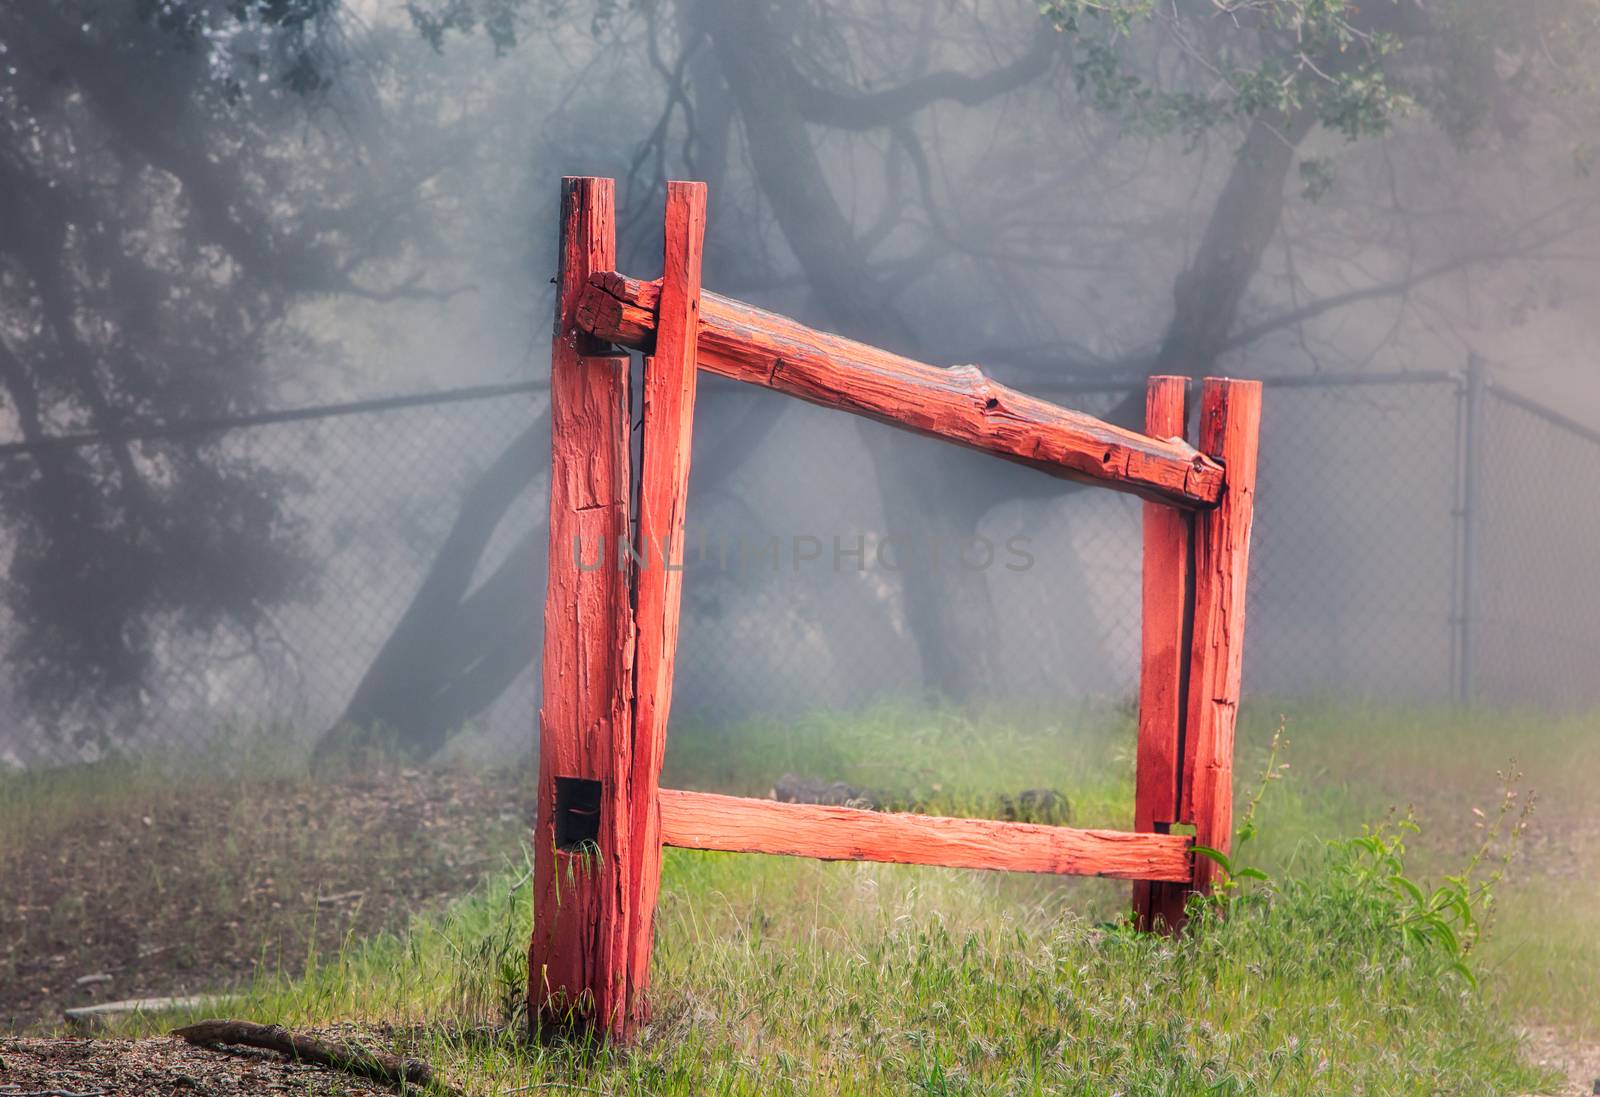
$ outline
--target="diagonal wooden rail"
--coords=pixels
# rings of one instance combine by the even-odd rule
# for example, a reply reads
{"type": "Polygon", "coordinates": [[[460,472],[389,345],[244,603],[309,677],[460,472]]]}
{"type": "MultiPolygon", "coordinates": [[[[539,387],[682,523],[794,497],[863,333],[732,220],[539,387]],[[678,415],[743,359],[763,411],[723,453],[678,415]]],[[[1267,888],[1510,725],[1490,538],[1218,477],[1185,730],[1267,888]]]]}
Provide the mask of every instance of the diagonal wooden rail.
{"type": "MultiPolygon", "coordinates": [[[[1066,478],[1093,482],[1182,509],[1212,507],[1223,494],[1223,467],[1179,437],[1156,439],[1016,391],[990,380],[977,366],[935,367],[838,336],[810,329],[791,319],[707,292],[702,294],[698,340],[698,365],[707,371],[998,455],[1066,478]]],[[[660,283],[637,280],[609,271],[592,274],[576,305],[576,326],[598,340],[653,353],[661,298],[660,283]]]]}

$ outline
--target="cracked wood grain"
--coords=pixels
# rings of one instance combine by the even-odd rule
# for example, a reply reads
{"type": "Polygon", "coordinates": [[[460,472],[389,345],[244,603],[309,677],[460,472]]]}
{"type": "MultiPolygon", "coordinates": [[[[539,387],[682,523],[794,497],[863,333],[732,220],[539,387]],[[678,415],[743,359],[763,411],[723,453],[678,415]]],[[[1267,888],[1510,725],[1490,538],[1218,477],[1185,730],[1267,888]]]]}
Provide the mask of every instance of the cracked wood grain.
{"type": "MultiPolygon", "coordinates": [[[[1010,389],[988,378],[977,366],[935,367],[832,334],[812,330],[794,321],[708,292],[703,294],[698,339],[699,368],[996,455],[1066,478],[1092,482],[1186,509],[1213,505],[1222,492],[1222,471],[1217,462],[1178,439],[1153,438],[1010,389]]],[[[657,337],[660,285],[605,271],[592,276],[577,305],[577,324],[597,339],[650,352],[657,337]]]]}

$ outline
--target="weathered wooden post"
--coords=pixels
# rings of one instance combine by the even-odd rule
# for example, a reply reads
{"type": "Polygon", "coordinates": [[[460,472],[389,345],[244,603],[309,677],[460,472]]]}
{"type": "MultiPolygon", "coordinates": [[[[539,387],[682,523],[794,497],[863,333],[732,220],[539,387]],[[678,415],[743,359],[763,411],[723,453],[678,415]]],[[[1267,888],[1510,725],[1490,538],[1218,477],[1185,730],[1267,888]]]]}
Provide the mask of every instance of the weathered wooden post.
{"type": "MultiPolygon", "coordinates": [[[[1179,819],[1194,822],[1196,843],[1228,853],[1231,848],[1233,803],[1232,764],[1241,679],[1249,548],[1253,514],[1262,390],[1260,382],[1209,378],[1203,384],[1198,449],[1224,466],[1225,487],[1216,507],[1196,513],[1194,540],[1194,611],[1184,730],[1184,794],[1179,819]]],[[[1194,890],[1209,891],[1220,867],[1207,857],[1196,856],[1194,890]]]]}
{"type": "MultiPolygon", "coordinates": [[[[1136,772],[1135,833],[1168,833],[1178,817],[1183,756],[1184,680],[1192,606],[1189,602],[1193,521],[1190,513],[1164,504],[1147,501],[1143,506],[1142,643],[1136,772]]],[[[1145,434],[1158,439],[1183,439],[1186,431],[1188,378],[1158,375],[1147,380],[1145,434]]],[[[1142,879],[1133,884],[1133,903],[1139,928],[1175,930],[1182,925],[1186,886],[1142,879]]]]}
{"type": "Polygon", "coordinates": [[[528,985],[529,1019],[534,1026],[605,1030],[624,1014],[626,985],[619,962],[625,951],[629,895],[623,870],[629,832],[627,788],[631,774],[633,633],[627,571],[618,565],[630,535],[629,359],[604,355],[609,348],[576,326],[575,305],[591,274],[615,266],[614,185],[609,179],[571,178],[563,180],[556,309],[550,385],[552,457],[537,815],[534,836],[534,921],[528,985]]]}
{"type": "Polygon", "coordinates": [[[668,182],[667,187],[663,276],[654,356],[645,359],[635,615],[637,632],[634,679],[636,695],[630,801],[628,1004],[623,1033],[645,1017],[655,909],[658,901],[662,839],[658,797],[660,772],[665,749],[679,622],[692,423],[695,401],[706,189],[704,183],[668,182]]]}
{"type": "Polygon", "coordinates": [[[684,521],[695,382],[705,185],[670,182],[667,195],[665,264],[654,357],[645,359],[638,541],[631,540],[629,359],[613,357],[575,322],[577,301],[591,276],[615,266],[614,187],[609,179],[573,178],[564,181],[555,335],[552,352],[552,475],[540,748],[539,806],[535,832],[534,924],[528,990],[531,1024],[625,1040],[643,1019],[660,870],[661,832],[657,793],[666,732],[679,616],[684,521]]]}

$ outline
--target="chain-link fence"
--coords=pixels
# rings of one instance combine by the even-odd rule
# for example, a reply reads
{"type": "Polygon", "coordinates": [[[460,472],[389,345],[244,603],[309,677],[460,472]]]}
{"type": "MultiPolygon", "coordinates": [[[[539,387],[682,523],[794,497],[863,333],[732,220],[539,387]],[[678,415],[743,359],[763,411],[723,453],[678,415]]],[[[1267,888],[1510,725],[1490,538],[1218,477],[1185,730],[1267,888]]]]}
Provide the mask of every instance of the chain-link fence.
{"type": "MultiPolygon", "coordinates": [[[[1349,695],[1404,700],[1448,700],[1458,695],[1460,594],[1462,378],[1444,373],[1395,377],[1295,379],[1270,384],[1264,414],[1246,653],[1246,690],[1279,696],[1349,695]]],[[[695,496],[690,525],[737,540],[817,534],[819,559],[765,567],[762,583],[734,571],[729,560],[689,561],[677,702],[720,713],[866,704],[874,697],[915,695],[946,684],[923,680],[931,660],[909,623],[905,603],[915,583],[900,571],[834,560],[834,538],[852,546],[863,529],[872,537],[916,536],[884,515],[869,437],[890,429],[798,405],[770,435],[761,453],[720,503],[695,496]]],[[[1008,485],[1018,497],[986,497],[974,532],[996,548],[990,567],[963,570],[952,548],[932,597],[950,599],[974,584],[985,588],[995,627],[985,631],[968,614],[948,624],[940,638],[968,658],[984,650],[986,697],[1128,699],[1137,688],[1140,607],[1140,505],[1127,496],[1066,486],[1044,492],[1016,471],[1008,485]],[[1025,542],[1030,567],[1009,568],[1013,538],[1025,542]]],[[[1059,397],[1075,407],[1103,414],[1130,391],[1078,389],[1059,397]]],[[[943,532],[937,512],[952,506],[936,484],[919,518],[943,532]]]]}
{"type": "Polygon", "coordinates": [[[1600,582],[1594,575],[1595,550],[1600,544],[1600,434],[1514,393],[1480,380],[1469,479],[1473,489],[1467,501],[1471,549],[1465,611],[1472,673],[1468,696],[1481,702],[1571,709],[1594,704],[1600,695],[1592,661],[1600,638],[1600,582]]]}
{"type": "MultiPolygon", "coordinates": [[[[949,447],[766,394],[736,395],[708,384],[698,423],[675,718],[728,720],[865,706],[881,699],[953,694],[972,700],[1132,699],[1136,688],[1140,559],[1139,503],[1127,497],[1073,487],[979,455],[941,456],[949,447]]],[[[268,607],[252,629],[186,630],[180,616],[155,626],[151,663],[138,688],[114,702],[46,711],[29,702],[18,672],[33,636],[14,615],[0,620],[0,765],[32,767],[160,746],[185,750],[267,730],[308,743],[347,717],[433,725],[452,751],[526,752],[533,744],[544,559],[545,418],[538,386],[524,385],[290,412],[163,433],[213,445],[215,455],[281,472],[283,518],[309,564],[309,582],[295,599],[268,607]]],[[[1600,584],[1585,565],[1600,529],[1600,435],[1465,372],[1269,381],[1264,417],[1245,678],[1247,694],[1585,706],[1600,699],[1585,659],[1600,639],[1600,584]]],[[[44,455],[39,446],[0,445],[0,472],[16,480],[44,455]]],[[[1103,414],[1129,389],[1046,394],[1103,414]]],[[[0,530],[0,566],[9,562],[17,538],[0,530]]],[[[88,437],[65,444],[86,452],[107,443],[88,437]]]]}
{"type": "MultiPolygon", "coordinates": [[[[176,621],[155,628],[150,668],[134,692],[58,709],[29,704],[17,669],[33,636],[0,605],[0,765],[23,766],[93,759],[109,751],[238,746],[241,738],[289,743],[311,740],[337,721],[405,615],[476,484],[518,438],[537,429],[543,398],[523,385],[396,399],[260,416],[221,428],[203,425],[147,439],[152,446],[213,446],[208,461],[247,463],[279,473],[281,527],[291,532],[306,573],[298,598],[268,607],[255,627],[192,631],[176,621]]],[[[542,437],[525,446],[528,459],[517,480],[495,501],[500,507],[469,573],[475,583],[492,575],[543,517],[542,437]]],[[[482,726],[530,735],[534,697],[524,655],[520,669],[482,712],[482,726]]],[[[14,478],[26,477],[49,450],[14,445],[0,455],[0,470],[14,478]]],[[[543,580],[530,573],[514,584],[532,612],[535,587],[543,580]]],[[[8,563],[16,542],[0,529],[0,564],[8,563]]],[[[95,450],[104,444],[87,440],[74,447],[95,450]]],[[[248,589],[255,577],[241,573],[239,583],[248,589]]],[[[139,454],[141,439],[125,443],[139,454]]]]}

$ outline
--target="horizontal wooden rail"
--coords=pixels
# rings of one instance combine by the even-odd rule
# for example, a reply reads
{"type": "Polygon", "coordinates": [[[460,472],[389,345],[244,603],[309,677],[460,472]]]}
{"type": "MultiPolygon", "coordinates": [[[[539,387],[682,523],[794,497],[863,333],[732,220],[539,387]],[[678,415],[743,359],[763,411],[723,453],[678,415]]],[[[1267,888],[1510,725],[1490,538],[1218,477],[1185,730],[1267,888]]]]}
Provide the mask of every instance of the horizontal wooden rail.
{"type": "MultiPolygon", "coordinates": [[[[792,320],[708,292],[703,294],[697,343],[699,366],[713,373],[773,389],[827,407],[843,409],[899,427],[996,454],[1060,476],[1098,483],[1181,508],[1208,508],[1220,498],[1225,480],[1221,466],[1180,439],[1154,439],[1013,390],[988,379],[977,366],[935,367],[804,326],[792,320]]],[[[661,285],[605,271],[592,276],[578,303],[576,318],[580,329],[611,343],[653,353],[661,285]]]]}
{"type": "Polygon", "coordinates": [[[698,792],[662,789],[658,794],[663,844],[683,848],[802,856],[825,860],[851,860],[1038,873],[1097,876],[1187,883],[1192,877],[1190,838],[1182,835],[1142,834],[969,819],[878,812],[842,807],[785,803],[698,792]]]}

